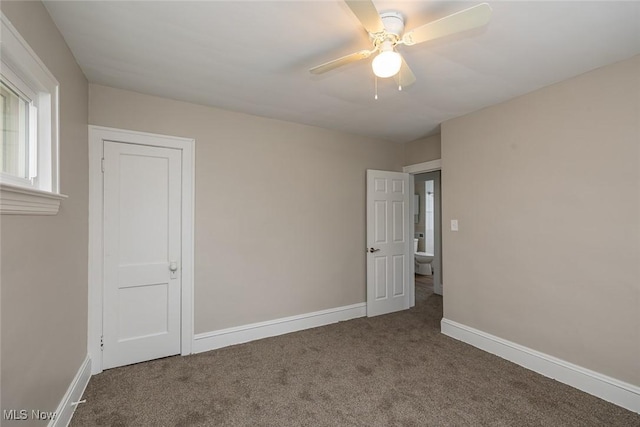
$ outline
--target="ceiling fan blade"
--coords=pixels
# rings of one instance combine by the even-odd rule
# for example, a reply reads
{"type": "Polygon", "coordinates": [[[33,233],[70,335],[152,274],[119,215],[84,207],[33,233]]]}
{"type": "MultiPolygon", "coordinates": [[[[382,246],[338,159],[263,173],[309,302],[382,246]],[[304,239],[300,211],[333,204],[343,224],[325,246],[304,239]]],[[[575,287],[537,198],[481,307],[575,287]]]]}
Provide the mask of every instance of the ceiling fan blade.
{"type": "Polygon", "coordinates": [[[490,18],[492,10],[488,3],[483,3],[421,26],[414,29],[403,36],[402,41],[405,45],[412,45],[435,39],[456,33],[472,29],[487,24],[490,18]]]}
{"type": "Polygon", "coordinates": [[[357,52],[356,52],[328,62],[315,67],[310,69],[310,73],[315,74],[319,74],[327,72],[339,67],[359,60],[368,58],[375,50],[370,51],[368,50],[362,50],[357,52]]]}
{"type": "Polygon", "coordinates": [[[374,4],[369,0],[345,0],[345,2],[364,27],[369,33],[377,33],[384,30],[384,26],[379,14],[374,4]]]}
{"type": "Polygon", "coordinates": [[[399,87],[404,88],[408,87],[413,84],[417,80],[414,74],[404,59],[402,57],[402,64],[400,70],[394,77],[395,82],[397,83],[399,87]]]}

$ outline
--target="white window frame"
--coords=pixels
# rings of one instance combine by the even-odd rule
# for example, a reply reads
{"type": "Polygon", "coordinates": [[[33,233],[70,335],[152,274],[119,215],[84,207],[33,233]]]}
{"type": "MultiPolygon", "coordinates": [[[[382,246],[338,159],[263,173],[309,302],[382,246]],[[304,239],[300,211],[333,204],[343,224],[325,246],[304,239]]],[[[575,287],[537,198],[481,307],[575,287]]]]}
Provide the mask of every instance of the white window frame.
{"type": "Polygon", "coordinates": [[[1,37],[0,49],[1,73],[4,79],[17,88],[31,100],[37,109],[37,128],[33,129],[37,135],[36,146],[36,158],[30,159],[30,164],[34,166],[37,172],[34,180],[23,179],[0,173],[0,214],[21,214],[56,215],[61,201],[67,197],[59,192],[59,83],[4,14],[0,11],[1,37]]]}
{"type": "Polygon", "coordinates": [[[37,188],[38,160],[37,156],[38,150],[38,139],[37,135],[38,129],[38,105],[41,97],[15,73],[9,67],[5,66],[4,61],[0,59],[2,66],[0,69],[0,76],[5,84],[12,90],[17,93],[20,98],[29,102],[28,118],[29,134],[29,153],[35,152],[37,157],[30,155],[28,160],[30,176],[29,178],[23,178],[0,172],[0,177],[2,178],[2,182],[23,187],[30,187],[37,188]],[[31,179],[34,172],[36,173],[35,178],[31,179]]]}

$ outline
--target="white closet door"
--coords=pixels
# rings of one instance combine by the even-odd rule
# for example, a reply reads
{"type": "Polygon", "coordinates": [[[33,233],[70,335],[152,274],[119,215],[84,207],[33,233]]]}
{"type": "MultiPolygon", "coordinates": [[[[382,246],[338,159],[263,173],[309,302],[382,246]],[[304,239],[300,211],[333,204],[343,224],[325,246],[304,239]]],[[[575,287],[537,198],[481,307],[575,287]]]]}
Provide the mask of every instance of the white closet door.
{"type": "Polygon", "coordinates": [[[104,270],[103,369],[135,363],[180,353],[181,291],[181,150],[105,141],[104,146],[104,270]]]}

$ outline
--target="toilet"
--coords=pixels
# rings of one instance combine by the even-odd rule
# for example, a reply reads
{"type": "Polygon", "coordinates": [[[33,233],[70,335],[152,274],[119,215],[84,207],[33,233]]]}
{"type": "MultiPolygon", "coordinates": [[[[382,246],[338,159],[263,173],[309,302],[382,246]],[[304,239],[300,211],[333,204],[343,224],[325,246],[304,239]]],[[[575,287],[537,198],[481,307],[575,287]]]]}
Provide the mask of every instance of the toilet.
{"type": "Polygon", "coordinates": [[[418,252],[418,245],[419,239],[415,238],[414,241],[415,272],[416,274],[423,275],[432,275],[432,266],[431,264],[433,260],[434,254],[425,252],[418,252]]]}

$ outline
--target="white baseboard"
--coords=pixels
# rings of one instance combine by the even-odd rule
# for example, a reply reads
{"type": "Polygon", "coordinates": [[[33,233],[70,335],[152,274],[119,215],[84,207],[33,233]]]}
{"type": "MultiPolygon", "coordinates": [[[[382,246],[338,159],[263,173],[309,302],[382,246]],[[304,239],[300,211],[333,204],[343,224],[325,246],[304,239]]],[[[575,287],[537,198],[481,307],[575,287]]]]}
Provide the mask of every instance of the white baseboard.
{"type": "Polygon", "coordinates": [[[62,399],[57,409],[55,418],[49,422],[48,427],[66,427],[68,426],[76,408],[72,403],[79,401],[83,394],[91,376],[91,358],[87,355],[62,399]]]}
{"type": "Polygon", "coordinates": [[[640,387],[607,376],[560,359],[503,339],[456,322],[443,318],[441,322],[441,332],[446,335],[498,356],[541,374],[632,411],[640,413],[640,387]]]}
{"type": "Polygon", "coordinates": [[[194,353],[198,353],[238,344],[321,326],[366,316],[366,303],[351,305],[268,321],[199,334],[195,334],[192,349],[194,353]]]}

